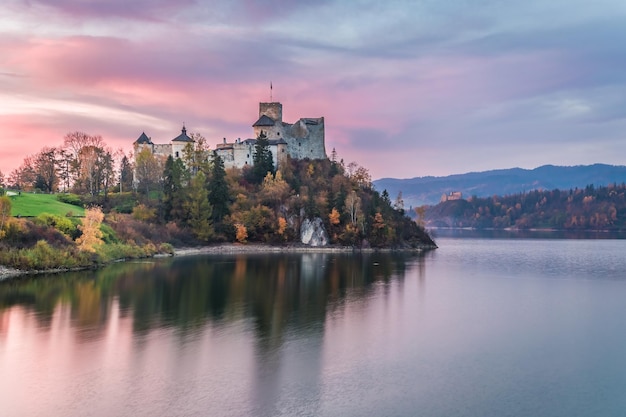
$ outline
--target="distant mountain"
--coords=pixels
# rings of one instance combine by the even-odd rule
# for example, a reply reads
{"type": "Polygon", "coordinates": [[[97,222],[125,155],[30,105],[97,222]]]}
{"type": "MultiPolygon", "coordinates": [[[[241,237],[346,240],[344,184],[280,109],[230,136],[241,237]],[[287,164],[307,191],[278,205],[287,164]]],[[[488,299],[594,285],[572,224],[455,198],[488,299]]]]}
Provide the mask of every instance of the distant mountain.
{"type": "Polygon", "coordinates": [[[535,190],[549,190],[558,189],[565,190],[585,187],[589,185],[599,186],[626,183],[626,166],[619,166],[600,164],[584,166],[573,166],[569,167],[546,165],[530,170],[518,168],[496,170],[454,175],[443,177],[418,177],[410,179],[403,179],[383,178],[373,182],[375,189],[381,192],[386,189],[393,202],[401,190],[406,208],[438,204],[443,193],[462,192],[463,198],[468,198],[472,196],[483,197],[495,195],[508,195],[535,190]]]}

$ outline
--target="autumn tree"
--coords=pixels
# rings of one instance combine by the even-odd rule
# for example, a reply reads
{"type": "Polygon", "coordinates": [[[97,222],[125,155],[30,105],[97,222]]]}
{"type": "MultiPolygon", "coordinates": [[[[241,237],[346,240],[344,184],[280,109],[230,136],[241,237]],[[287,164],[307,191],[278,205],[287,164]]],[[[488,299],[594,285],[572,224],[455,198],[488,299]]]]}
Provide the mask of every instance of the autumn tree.
{"type": "Polygon", "coordinates": [[[290,188],[286,181],[282,177],[281,171],[277,171],[275,175],[270,172],[267,173],[263,181],[261,192],[261,196],[263,200],[271,204],[274,209],[278,210],[279,205],[286,200],[290,192],[290,188]]]}
{"type": "Polygon", "coordinates": [[[36,178],[34,167],[34,162],[32,156],[27,156],[19,167],[11,172],[8,179],[8,182],[11,187],[22,190],[31,188],[35,182],[36,178]]]}
{"type": "Polygon", "coordinates": [[[94,157],[93,150],[97,148],[104,148],[103,138],[98,135],[90,135],[83,132],[76,131],[65,134],[63,147],[66,156],[69,162],[69,171],[71,179],[67,182],[71,182],[74,188],[86,190],[90,187],[89,180],[93,173],[92,166],[85,168],[84,165],[89,164],[93,165],[93,159],[94,157]],[[84,150],[91,147],[92,151],[84,150]],[[89,159],[87,162],[85,158],[89,159]]]}
{"type": "Polygon", "coordinates": [[[135,157],[135,168],[137,185],[137,189],[146,194],[153,190],[157,189],[163,173],[163,167],[160,161],[150,150],[151,149],[143,148],[135,157]]]}
{"type": "Polygon", "coordinates": [[[248,235],[247,230],[244,224],[240,223],[236,223],[235,225],[236,235],[236,239],[239,243],[243,243],[247,242],[248,235]]]}
{"type": "Polygon", "coordinates": [[[57,164],[58,166],[57,156],[58,152],[57,148],[45,147],[33,157],[33,168],[35,176],[36,188],[44,192],[51,192],[55,191],[59,180],[57,164]]]}
{"type": "Polygon", "coordinates": [[[278,219],[277,234],[285,239],[287,238],[286,234],[285,233],[287,229],[288,224],[285,218],[283,217],[279,217],[278,219]]]}
{"type": "Polygon", "coordinates": [[[329,215],[329,221],[331,225],[338,225],[340,222],[340,214],[337,209],[333,207],[329,215]]]}
{"type": "Polygon", "coordinates": [[[12,204],[10,198],[6,196],[1,196],[0,199],[0,239],[4,238],[5,233],[4,229],[7,222],[10,217],[11,209],[12,204]]]}
{"type": "Polygon", "coordinates": [[[385,233],[386,225],[383,218],[382,214],[380,212],[376,212],[372,224],[372,243],[377,246],[383,245],[385,243],[385,233]]]}
{"type": "Polygon", "coordinates": [[[347,167],[346,170],[348,177],[353,183],[359,187],[364,189],[368,189],[372,188],[372,180],[368,170],[355,162],[350,162],[347,167]]]}
{"type": "Polygon", "coordinates": [[[103,234],[100,227],[104,218],[104,215],[102,211],[99,207],[92,207],[85,210],[85,216],[82,220],[82,224],[76,227],[83,233],[75,240],[80,251],[96,252],[97,247],[103,244],[102,238],[103,234]]]}
{"type": "Polygon", "coordinates": [[[345,211],[349,217],[349,220],[352,225],[356,227],[361,215],[361,199],[355,191],[351,191],[348,195],[345,200],[345,211]]]}
{"type": "Polygon", "coordinates": [[[205,138],[199,133],[191,133],[190,137],[194,142],[187,143],[183,149],[182,158],[185,166],[192,176],[201,170],[205,175],[205,177],[209,175],[210,167],[210,157],[211,155],[209,146],[207,143],[205,138]]]}
{"type": "Polygon", "coordinates": [[[206,188],[206,178],[203,172],[199,171],[191,180],[188,195],[185,206],[187,213],[188,223],[197,238],[204,241],[208,241],[214,234],[212,223],[212,208],[208,200],[208,192],[206,188]]]}

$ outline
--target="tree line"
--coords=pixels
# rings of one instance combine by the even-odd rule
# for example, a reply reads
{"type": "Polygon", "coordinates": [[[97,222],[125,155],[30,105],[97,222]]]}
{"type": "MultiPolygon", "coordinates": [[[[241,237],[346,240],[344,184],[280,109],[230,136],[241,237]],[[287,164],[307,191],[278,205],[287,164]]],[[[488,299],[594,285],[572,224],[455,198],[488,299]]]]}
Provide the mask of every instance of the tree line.
{"type": "Polygon", "coordinates": [[[492,228],[496,229],[513,228],[521,229],[540,228],[566,230],[626,230],[626,184],[612,184],[598,187],[591,185],[586,187],[567,190],[538,190],[506,196],[496,196],[485,198],[472,197],[468,200],[449,201],[430,207],[418,209],[420,218],[430,226],[485,228],[492,228]]]}
{"type": "Polygon", "coordinates": [[[50,193],[62,191],[95,196],[108,193],[115,186],[125,190],[130,190],[132,186],[132,173],[131,156],[126,154],[120,149],[115,151],[106,144],[100,135],[91,135],[77,131],[66,134],[62,145],[54,147],[44,146],[39,152],[25,157],[21,165],[5,177],[0,171],[0,185],[16,190],[35,191],[50,193]]]}

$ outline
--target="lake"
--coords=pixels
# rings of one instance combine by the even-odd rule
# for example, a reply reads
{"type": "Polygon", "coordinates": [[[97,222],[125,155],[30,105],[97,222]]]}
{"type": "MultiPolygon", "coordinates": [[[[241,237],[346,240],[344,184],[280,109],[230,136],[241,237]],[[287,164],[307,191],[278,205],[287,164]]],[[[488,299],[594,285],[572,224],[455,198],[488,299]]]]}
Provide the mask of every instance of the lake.
{"type": "Polygon", "coordinates": [[[450,235],[438,237],[439,249],[422,254],[317,254],[202,256],[158,259],[116,264],[101,270],[28,278],[0,283],[0,416],[542,416],[623,416],[626,404],[626,239],[557,239],[540,235],[532,237],[450,235]]]}

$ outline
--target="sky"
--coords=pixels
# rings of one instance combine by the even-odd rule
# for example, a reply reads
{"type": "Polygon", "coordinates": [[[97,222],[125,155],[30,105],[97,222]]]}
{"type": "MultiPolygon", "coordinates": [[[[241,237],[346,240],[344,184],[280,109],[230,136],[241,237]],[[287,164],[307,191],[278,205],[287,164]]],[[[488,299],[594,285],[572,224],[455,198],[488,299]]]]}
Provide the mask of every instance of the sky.
{"type": "Polygon", "coordinates": [[[339,158],[367,167],[373,178],[435,176],[513,167],[532,168],[543,165],[626,164],[626,2],[622,0],[527,0],[523,1],[457,0],[345,0],[224,0],[2,0],[0,7],[0,170],[6,175],[44,146],[60,146],[66,133],[80,131],[101,136],[111,148],[129,150],[143,131],[156,143],[167,143],[179,134],[184,122],[188,131],[202,134],[212,148],[224,139],[251,138],[260,102],[277,101],[283,103],[283,120],[292,123],[303,117],[325,117],[327,154],[336,149],[339,158]]]}

